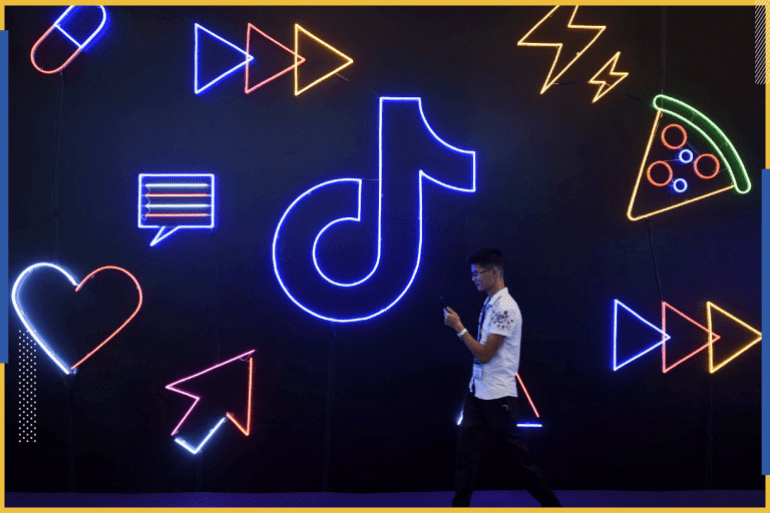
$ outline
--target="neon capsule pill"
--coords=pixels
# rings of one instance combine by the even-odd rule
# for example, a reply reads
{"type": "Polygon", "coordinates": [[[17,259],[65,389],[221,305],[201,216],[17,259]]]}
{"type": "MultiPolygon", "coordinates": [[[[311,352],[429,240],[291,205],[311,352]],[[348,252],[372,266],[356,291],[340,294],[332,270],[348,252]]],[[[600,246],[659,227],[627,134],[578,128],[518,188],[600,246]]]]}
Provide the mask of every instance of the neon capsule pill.
{"type": "Polygon", "coordinates": [[[102,31],[106,23],[107,15],[104,6],[70,6],[64,12],[54,23],[36,42],[31,49],[30,56],[33,66],[39,71],[46,74],[52,74],[62,70],[102,31]],[[55,31],[61,34],[71,43],[75,45],[75,50],[61,65],[54,69],[45,69],[38,64],[36,60],[36,53],[39,46],[55,31]],[[101,10],[101,19],[96,28],[81,42],[82,36],[78,37],[73,37],[70,30],[65,29],[65,24],[77,26],[79,17],[86,19],[88,15],[83,16],[83,13],[89,8],[97,8],[101,10]]]}

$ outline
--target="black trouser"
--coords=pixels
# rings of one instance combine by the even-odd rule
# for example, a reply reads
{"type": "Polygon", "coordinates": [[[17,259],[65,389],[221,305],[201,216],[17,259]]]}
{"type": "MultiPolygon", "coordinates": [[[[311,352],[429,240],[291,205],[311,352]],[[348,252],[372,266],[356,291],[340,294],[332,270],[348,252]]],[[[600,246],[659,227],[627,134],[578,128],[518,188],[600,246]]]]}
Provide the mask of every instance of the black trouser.
{"type": "Polygon", "coordinates": [[[560,506],[558,499],[531,458],[517,426],[518,416],[518,397],[507,397],[491,400],[479,399],[469,392],[464,405],[463,416],[457,440],[455,474],[455,495],[451,506],[469,506],[480,459],[483,443],[487,433],[492,433],[501,444],[505,456],[520,476],[525,489],[544,506],[560,506]]]}

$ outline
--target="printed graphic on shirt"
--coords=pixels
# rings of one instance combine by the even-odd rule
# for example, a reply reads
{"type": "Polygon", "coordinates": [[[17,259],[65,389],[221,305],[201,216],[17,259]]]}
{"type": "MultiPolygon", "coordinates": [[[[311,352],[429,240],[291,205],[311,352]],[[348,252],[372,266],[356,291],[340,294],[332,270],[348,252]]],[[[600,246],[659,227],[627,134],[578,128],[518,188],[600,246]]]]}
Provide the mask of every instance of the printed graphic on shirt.
{"type": "Polygon", "coordinates": [[[489,333],[494,334],[498,334],[508,336],[512,334],[515,321],[514,317],[509,310],[503,310],[501,311],[492,311],[490,320],[489,333]]]}

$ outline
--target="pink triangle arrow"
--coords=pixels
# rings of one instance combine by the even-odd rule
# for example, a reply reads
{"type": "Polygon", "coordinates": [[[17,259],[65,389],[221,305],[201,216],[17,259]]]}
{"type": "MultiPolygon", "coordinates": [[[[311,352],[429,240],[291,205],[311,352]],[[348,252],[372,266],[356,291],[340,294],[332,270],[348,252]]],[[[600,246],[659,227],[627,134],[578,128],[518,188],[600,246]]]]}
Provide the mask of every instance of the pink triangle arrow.
{"type": "Polygon", "coordinates": [[[238,427],[247,437],[250,432],[251,408],[253,364],[253,359],[252,354],[257,350],[253,349],[244,353],[192,375],[165,386],[166,389],[182,394],[193,399],[193,403],[173,430],[171,436],[176,435],[183,424],[200,401],[201,397],[176,387],[180,384],[198,377],[209,372],[228,364],[239,360],[243,361],[248,357],[249,367],[249,383],[247,407],[247,413],[246,428],[244,429],[241,424],[236,421],[232,413],[227,413],[226,417],[238,427]]]}

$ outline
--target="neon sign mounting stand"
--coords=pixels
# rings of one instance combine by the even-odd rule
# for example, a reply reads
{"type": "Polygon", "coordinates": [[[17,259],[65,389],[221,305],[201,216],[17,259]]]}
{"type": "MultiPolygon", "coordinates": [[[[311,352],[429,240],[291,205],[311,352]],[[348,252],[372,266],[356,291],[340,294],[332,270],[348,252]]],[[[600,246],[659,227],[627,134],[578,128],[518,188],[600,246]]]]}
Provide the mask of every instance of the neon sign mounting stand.
{"type": "Polygon", "coordinates": [[[360,223],[361,213],[362,178],[341,178],[327,181],[310,188],[298,196],[284,212],[277,225],[273,239],[272,250],[273,269],[280,286],[293,303],[306,312],[318,318],[337,323],[359,322],[374,318],[390,309],[405,295],[415,278],[419,267],[423,235],[423,182],[428,180],[440,186],[457,192],[472,193],[476,191],[476,156],[474,151],[464,150],[452,146],[445,142],[432,130],[425,117],[420,97],[380,97],[379,102],[379,144],[378,171],[379,181],[377,235],[377,256],[372,270],[360,280],[349,282],[336,281],[330,278],[320,268],[316,254],[319,241],[326,231],[339,223],[351,222],[360,223]],[[355,184],[358,192],[358,209],[355,217],[342,217],[332,221],[322,228],[313,241],[311,253],[314,266],[318,276],[323,280],[319,285],[337,287],[349,290],[351,295],[359,293],[357,287],[371,278],[380,266],[382,251],[383,193],[383,180],[387,179],[384,165],[383,128],[384,111],[395,104],[410,104],[416,108],[424,126],[433,138],[445,149],[462,157],[463,165],[470,167],[471,176],[469,188],[449,184],[439,180],[420,169],[418,173],[418,212],[419,226],[416,256],[413,268],[407,282],[394,298],[379,301],[380,305],[367,315],[340,316],[332,314],[322,308],[311,307],[296,298],[284,281],[286,271],[281,269],[279,256],[282,237],[282,228],[294,212],[302,208],[303,202],[310,195],[322,189],[342,184],[355,184]]]}

